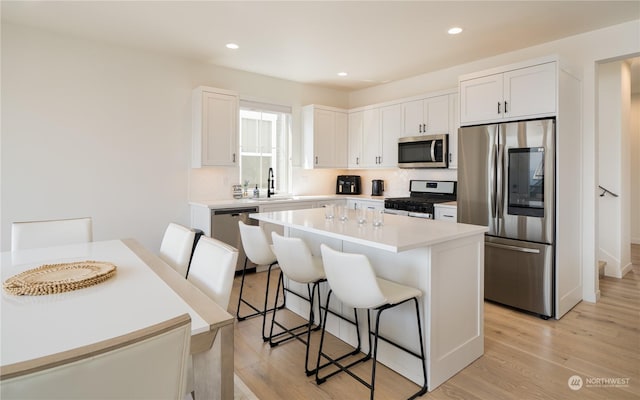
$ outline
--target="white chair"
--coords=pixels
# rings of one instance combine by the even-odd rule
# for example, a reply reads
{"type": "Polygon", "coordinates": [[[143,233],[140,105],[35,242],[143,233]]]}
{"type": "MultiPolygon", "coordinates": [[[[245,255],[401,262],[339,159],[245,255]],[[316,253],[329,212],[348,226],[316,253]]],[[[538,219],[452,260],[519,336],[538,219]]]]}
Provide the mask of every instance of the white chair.
{"type": "Polygon", "coordinates": [[[167,399],[182,399],[185,390],[187,361],[190,353],[191,329],[191,318],[187,313],[171,320],[118,337],[39,359],[29,361],[26,369],[16,370],[13,375],[3,373],[3,379],[0,384],[0,398],[5,399],[167,399]]]}
{"type": "Polygon", "coordinates": [[[316,370],[316,382],[320,384],[330,377],[340,372],[345,372],[370,389],[370,399],[374,399],[375,378],[379,333],[379,325],[381,313],[385,310],[410,301],[414,302],[416,310],[420,355],[387,339],[385,341],[414,356],[421,360],[423,372],[424,384],[419,391],[409,398],[419,397],[427,392],[427,383],[426,362],[421,325],[418,300],[423,293],[418,289],[376,277],[376,276],[366,255],[345,253],[334,250],[322,243],[321,250],[326,276],[330,287],[325,308],[329,309],[329,304],[332,293],[344,304],[356,308],[376,311],[375,326],[375,331],[371,333],[370,318],[368,320],[369,353],[361,359],[342,367],[339,362],[322,353],[322,349],[324,341],[326,320],[326,311],[322,332],[316,370]],[[360,362],[368,360],[371,356],[372,347],[370,337],[372,333],[374,335],[373,352],[373,360],[370,383],[366,382],[347,369],[360,362]],[[319,377],[320,362],[322,357],[328,359],[330,364],[335,364],[339,369],[323,377],[319,377]]]}
{"type": "MultiPolygon", "coordinates": [[[[199,289],[226,310],[227,309],[230,298],[238,255],[237,249],[213,238],[202,236],[198,241],[195,248],[188,275],[187,280],[199,289]]],[[[187,391],[184,393],[190,393],[195,400],[195,394],[193,391],[195,386],[192,360],[190,357],[190,361],[187,374],[187,391]]]]}
{"type": "Polygon", "coordinates": [[[165,231],[161,244],[159,254],[160,258],[168,264],[182,276],[187,277],[190,259],[193,251],[196,231],[175,223],[169,223],[165,231]]]}
{"type": "MultiPolygon", "coordinates": [[[[238,220],[242,245],[246,255],[242,272],[241,284],[236,313],[236,316],[239,322],[255,316],[262,316],[262,332],[263,342],[268,340],[265,331],[266,314],[274,309],[268,309],[267,304],[270,284],[271,272],[273,267],[278,261],[270,245],[264,232],[260,226],[256,225],[248,225],[238,220]],[[261,309],[253,305],[243,298],[243,292],[248,260],[257,265],[264,265],[268,266],[267,279],[263,308],[261,309]],[[240,314],[240,309],[243,302],[255,312],[242,316],[240,314]]],[[[283,308],[286,300],[283,290],[283,305],[277,307],[283,308]]]]}
{"type": "MultiPolygon", "coordinates": [[[[321,257],[314,257],[306,244],[302,239],[295,237],[284,237],[272,231],[273,250],[277,257],[280,268],[282,272],[279,279],[274,304],[274,310],[269,337],[269,342],[272,347],[276,346],[283,342],[293,339],[297,339],[306,344],[305,369],[307,376],[314,374],[315,370],[308,367],[309,352],[311,332],[320,328],[319,326],[314,329],[312,327],[315,321],[314,314],[314,301],[316,292],[320,303],[320,293],[319,284],[326,281],[321,257]],[[292,328],[287,328],[276,320],[278,298],[280,287],[283,283],[283,274],[291,281],[307,285],[308,298],[306,298],[293,291],[289,292],[309,301],[309,313],[308,322],[292,328]],[[274,335],[273,331],[275,325],[284,330],[274,335]],[[300,337],[306,333],[306,341],[300,337]]],[[[320,309],[319,314],[320,321],[322,318],[320,309]]]]}
{"type": "Polygon", "coordinates": [[[81,243],[91,242],[93,238],[92,229],[92,221],[91,217],[81,218],[39,221],[19,222],[12,223],[11,238],[11,250],[14,251],[18,250],[81,243]]]}
{"type": "Polygon", "coordinates": [[[238,255],[238,250],[233,247],[213,238],[202,236],[196,246],[191,263],[190,271],[187,280],[207,295],[224,309],[227,309],[230,298],[238,255]]]}

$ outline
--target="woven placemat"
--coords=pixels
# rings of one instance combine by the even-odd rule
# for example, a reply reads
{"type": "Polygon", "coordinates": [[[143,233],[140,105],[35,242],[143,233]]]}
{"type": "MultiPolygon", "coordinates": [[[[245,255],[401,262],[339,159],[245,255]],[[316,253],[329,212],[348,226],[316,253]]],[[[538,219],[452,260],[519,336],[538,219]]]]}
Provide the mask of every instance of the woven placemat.
{"type": "Polygon", "coordinates": [[[95,285],[104,281],[115,275],[117,267],[113,263],[98,261],[83,261],[79,262],[43,265],[39,267],[22,272],[9,278],[4,282],[3,286],[6,291],[15,295],[46,295],[71,291],[95,285]]]}

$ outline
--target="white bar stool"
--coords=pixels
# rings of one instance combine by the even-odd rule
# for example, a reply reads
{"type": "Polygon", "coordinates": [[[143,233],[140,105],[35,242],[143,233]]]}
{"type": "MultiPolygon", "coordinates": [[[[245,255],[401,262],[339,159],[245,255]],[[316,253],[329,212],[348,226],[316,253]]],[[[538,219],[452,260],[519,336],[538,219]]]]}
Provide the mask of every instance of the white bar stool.
{"type": "MultiPolygon", "coordinates": [[[[242,272],[241,284],[236,313],[236,316],[239,322],[255,316],[263,316],[262,331],[263,342],[269,340],[265,332],[265,326],[266,314],[276,308],[267,309],[267,305],[272,267],[278,263],[277,259],[268,242],[265,234],[261,227],[256,225],[248,225],[238,220],[242,245],[246,255],[242,272]],[[264,304],[262,310],[256,307],[243,298],[243,291],[245,280],[247,265],[248,260],[257,265],[268,265],[267,280],[265,291],[264,304]],[[243,302],[255,312],[242,316],[240,314],[240,309],[243,302]]],[[[283,289],[283,304],[279,308],[284,307],[286,300],[283,289]]]]}
{"type": "Polygon", "coordinates": [[[379,334],[379,324],[381,315],[383,311],[412,300],[415,304],[420,348],[420,355],[387,339],[382,339],[421,360],[423,370],[424,384],[419,391],[412,395],[410,399],[418,397],[427,392],[427,380],[426,361],[418,302],[417,298],[422,296],[422,292],[418,289],[376,277],[369,261],[365,255],[345,253],[334,250],[322,243],[321,250],[326,277],[330,287],[326,303],[326,309],[328,309],[332,292],[345,304],[351,307],[376,311],[375,326],[375,331],[371,332],[370,314],[367,310],[368,322],[369,353],[360,359],[353,362],[346,366],[342,366],[339,362],[322,353],[322,348],[324,341],[327,314],[325,313],[316,370],[316,383],[320,384],[330,377],[340,372],[345,372],[370,389],[370,400],[374,398],[376,364],[379,334]],[[371,336],[372,332],[374,336],[373,351],[373,361],[370,384],[347,369],[359,362],[363,362],[371,358],[371,336]],[[332,364],[336,365],[339,369],[323,377],[318,374],[320,368],[332,364]],[[322,356],[329,361],[326,365],[320,366],[322,356]]]}
{"type": "MultiPolygon", "coordinates": [[[[321,258],[313,256],[306,244],[302,239],[294,237],[284,237],[272,231],[273,249],[282,273],[279,278],[274,305],[274,312],[269,335],[269,342],[272,348],[291,339],[297,339],[306,345],[305,366],[305,373],[309,376],[315,374],[315,369],[310,369],[308,365],[311,332],[320,329],[320,325],[312,329],[315,322],[314,311],[314,300],[317,291],[318,304],[320,308],[320,295],[319,284],[326,281],[324,270],[321,258]],[[289,290],[289,292],[309,302],[309,313],[308,322],[289,329],[276,320],[278,296],[280,287],[283,283],[283,274],[291,281],[307,285],[308,298],[289,290]],[[284,330],[276,334],[272,333],[275,325],[284,330]],[[306,333],[306,341],[300,337],[306,333]],[[306,329],[301,331],[302,327],[306,329]]],[[[322,320],[321,310],[319,310],[319,319],[322,320]]]]}

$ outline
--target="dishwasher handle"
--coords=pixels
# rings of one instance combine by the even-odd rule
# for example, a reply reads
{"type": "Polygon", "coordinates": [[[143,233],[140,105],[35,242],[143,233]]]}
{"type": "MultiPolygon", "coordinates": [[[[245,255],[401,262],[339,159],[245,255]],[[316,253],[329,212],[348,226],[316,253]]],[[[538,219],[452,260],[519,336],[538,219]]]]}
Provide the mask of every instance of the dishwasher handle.
{"type": "Polygon", "coordinates": [[[239,208],[221,209],[215,210],[213,211],[213,215],[226,215],[230,214],[233,216],[238,216],[239,214],[246,213],[254,213],[258,212],[258,208],[256,207],[248,207],[244,208],[239,208]]]}

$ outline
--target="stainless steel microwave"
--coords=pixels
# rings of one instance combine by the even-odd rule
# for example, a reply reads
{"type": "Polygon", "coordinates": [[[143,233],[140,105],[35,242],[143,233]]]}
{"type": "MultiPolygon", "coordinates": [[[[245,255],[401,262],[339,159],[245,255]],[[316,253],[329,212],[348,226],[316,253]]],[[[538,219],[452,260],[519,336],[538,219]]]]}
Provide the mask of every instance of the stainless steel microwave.
{"type": "Polygon", "coordinates": [[[448,168],[448,134],[439,134],[437,135],[428,135],[399,138],[398,145],[398,168],[448,168]]]}

